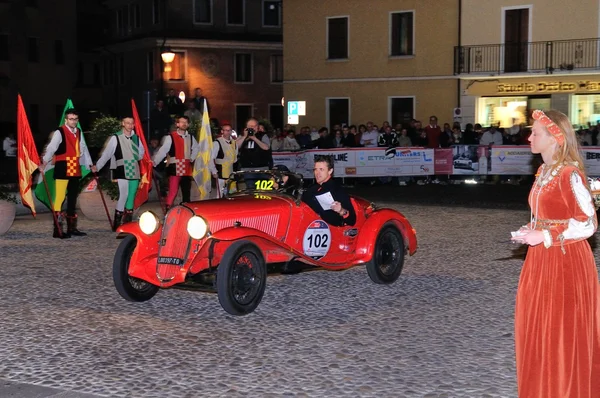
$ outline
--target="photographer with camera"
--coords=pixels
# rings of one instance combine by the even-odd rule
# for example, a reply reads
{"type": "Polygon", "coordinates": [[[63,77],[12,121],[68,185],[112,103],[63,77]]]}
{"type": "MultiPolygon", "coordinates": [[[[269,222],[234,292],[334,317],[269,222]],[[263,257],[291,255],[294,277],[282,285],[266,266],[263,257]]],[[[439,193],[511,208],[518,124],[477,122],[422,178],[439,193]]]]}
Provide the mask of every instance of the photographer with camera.
{"type": "Polygon", "coordinates": [[[259,122],[256,118],[252,117],[246,122],[246,127],[241,135],[235,140],[239,149],[239,166],[242,171],[261,170],[268,170],[272,162],[272,157],[270,149],[270,140],[264,130],[264,126],[259,126],[259,122]]]}

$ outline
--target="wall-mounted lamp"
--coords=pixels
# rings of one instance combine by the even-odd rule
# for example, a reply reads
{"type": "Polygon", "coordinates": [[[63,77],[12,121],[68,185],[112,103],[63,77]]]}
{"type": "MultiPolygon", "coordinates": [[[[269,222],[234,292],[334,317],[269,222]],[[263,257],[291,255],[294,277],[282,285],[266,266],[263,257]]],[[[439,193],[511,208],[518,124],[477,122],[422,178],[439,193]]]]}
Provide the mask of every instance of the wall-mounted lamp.
{"type": "Polygon", "coordinates": [[[161,57],[164,63],[168,64],[172,62],[174,62],[173,61],[175,57],[175,53],[170,50],[171,49],[165,48],[161,53],[161,57]]]}
{"type": "Polygon", "coordinates": [[[178,96],[182,102],[183,103],[185,103],[185,100],[186,96],[184,92],[185,91],[180,91],[178,96]]]}

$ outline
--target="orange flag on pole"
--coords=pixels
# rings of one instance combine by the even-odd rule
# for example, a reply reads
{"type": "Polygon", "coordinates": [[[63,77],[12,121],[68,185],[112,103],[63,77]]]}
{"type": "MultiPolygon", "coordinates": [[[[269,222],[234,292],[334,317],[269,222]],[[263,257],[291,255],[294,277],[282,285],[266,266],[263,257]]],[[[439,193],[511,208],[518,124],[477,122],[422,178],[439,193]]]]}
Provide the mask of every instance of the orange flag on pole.
{"type": "Polygon", "coordinates": [[[132,97],[131,102],[135,128],[134,128],[135,132],[143,146],[144,150],[144,155],[140,162],[140,181],[134,202],[134,207],[138,208],[148,200],[149,194],[151,187],[153,166],[148,149],[147,143],[145,139],[141,122],[134,99],[132,97]]]}
{"type": "Polygon", "coordinates": [[[39,157],[28,121],[22,100],[21,95],[18,93],[17,126],[18,133],[17,140],[18,162],[18,171],[19,189],[23,205],[30,208],[34,217],[36,213],[32,190],[32,175],[37,170],[40,163],[39,157]]]}

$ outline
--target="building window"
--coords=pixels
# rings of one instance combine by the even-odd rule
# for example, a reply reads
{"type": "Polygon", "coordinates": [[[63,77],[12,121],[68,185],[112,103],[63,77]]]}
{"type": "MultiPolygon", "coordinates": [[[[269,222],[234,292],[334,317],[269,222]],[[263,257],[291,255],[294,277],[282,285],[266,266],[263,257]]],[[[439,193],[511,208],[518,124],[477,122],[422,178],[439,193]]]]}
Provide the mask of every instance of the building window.
{"type": "Polygon", "coordinates": [[[281,1],[263,0],[263,27],[281,27],[281,1]]]}
{"type": "Polygon", "coordinates": [[[131,28],[129,24],[129,7],[126,6],[121,8],[116,11],[117,27],[117,31],[118,35],[123,36],[127,35],[131,32],[131,28]]]}
{"type": "Polygon", "coordinates": [[[131,28],[138,29],[141,27],[141,21],[140,8],[139,4],[132,4],[129,11],[130,17],[130,24],[131,28]]]}
{"type": "Polygon", "coordinates": [[[245,127],[246,127],[246,123],[249,118],[253,116],[253,104],[235,104],[235,120],[236,126],[234,126],[235,130],[242,132],[245,127]]]}
{"type": "Polygon", "coordinates": [[[65,106],[65,104],[57,104],[59,105],[55,105],[55,120],[59,120],[59,124],[63,124],[64,121],[60,119],[63,117],[63,113],[65,106]]]}
{"type": "Polygon", "coordinates": [[[39,48],[38,39],[36,38],[30,38],[32,37],[28,38],[28,58],[29,62],[35,62],[35,63],[39,62],[39,48]]]}
{"type": "Polygon", "coordinates": [[[154,81],[154,52],[148,52],[147,55],[147,81],[150,82],[154,81]]]}
{"type": "Polygon", "coordinates": [[[194,23],[201,24],[212,24],[212,0],[194,0],[194,23]]]}
{"type": "Polygon", "coordinates": [[[269,104],[269,120],[274,128],[282,129],[284,124],[284,107],[279,104],[269,104]]]}
{"type": "Polygon", "coordinates": [[[327,98],[327,121],[329,128],[337,124],[341,125],[344,124],[350,124],[350,98],[327,98]]]}
{"type": "Polygon", "coordinates": [[[110,60],[105,61],[104,70],[104,85],[110,85],[114,83],[115,68],[115,64],[114,59],[110,59],[110,60]]]}
{"type": "Polygon", "coordinates": [[[253,79],[252,78],[253,71],[252,60],[252,54],[246,53],[235,53],[235,62],[234,66],[235,80],[236,83],[252,83],[253,79]]]}
{"type": "Polygon", "coordinates": [[[54,46],[55,60],[56,64],[61,65],[65,64],[65,55],[64,51],[63,42],[62,40],[55,40],[54,46]]]}
{"type": "Polygon", "coordinates": [[[84,74],[85,76],[84,70],[84,66],[82,62],[78,62],[77,77],[76,82],[76,86],[80,86],[84,85],[84,74]]]}
{"type": "Polygon", "coordinates": [[[124,56],[120,56],[118,59],[118,84],[123,85],[125,84],[125,75],[126,73],[124,56]]]}
{"type": "Polygon", "coordinates": [[[100,85],[101,81],[101,75],[100,66],[98,63],[94,63],[93,68],[93,84],[96,86],[100,85]]]}
{"type": "Polygon", "coordinates": [[[397,124],[401,124],[404,126],[408,126],[410,122],[414,117],[414,97],[389,97],[389,114],[388,119],[391,123],[392,126],[396,126],[397,124]]]}
{"type": "Polygon", "coordinates": [[[245,25],[245,0],[227,0],[227,25],[245,25]]]}
{"type": "Polygon", "coordinates": [[[30,126],[34,133],[38,131],[39,129],[39,105],[37,104],[30,104],[29,106],[28,119],[30,126]]]}
{"type": "Polygon", "coordinates": [[[5,34],[0,34],[0,61],[9,61],[10,59],[9,40],[9,36],[5,34]]]}
{"type": "MultiPolygon", "coordinates": [[[[571,122],[575,127],[580,126],[584,128],[588,128],[588,122],[595,126],[600,122],[600,94],[578,94],[571,96],[571,109],[569,114],[571,122]]],[[[530,104],[529,109],[548,109],[552,107],[548,106],[542,107],[540,103],[536,104],[530,104]]]]}
{"type": "Polygon", "coordinates": [[[283,83],[283,55],[272,55],[270,58],[271,68],[270,66],[271,76],[271,83],[283,83]]]}
{"type": "Polygon", "coordinates": [[[155,25],[160,23],[161,21],[161,17],[160,19],[161,14],[161,10],[162,0],[152,0],[152,21],[155,25]]]}
{"type": "Polygon", "coordinates": [[[524,97],[482,97],[478,99],[476,118],[475,122],[485,126],[496,125],[500,127],[510,128],[514,124],[513,120],[518,124],[523,123],[527,123],[527,103],[528,99],[525,95],[524,97]]]}
{"type": "Polygon", "coordinates": [[[186,52],[181,52],[173,51],[175,54],[174,60],[170,64],[165,64],[164,69],[164,79],[167,81],[185,81],[185,72],[186,52]]]}
{"type": "Polygon", "coordinates": [[[390,14],[390,56],[401,56],[414,55],[414,14],[413,10],[408,12],[395,12],[390,14]]]}
{"type": "Polygon", "coordinates": [[[334,17],[327,19],[327,45],[328,59],[348,59],[348,17],[334,17]]]}

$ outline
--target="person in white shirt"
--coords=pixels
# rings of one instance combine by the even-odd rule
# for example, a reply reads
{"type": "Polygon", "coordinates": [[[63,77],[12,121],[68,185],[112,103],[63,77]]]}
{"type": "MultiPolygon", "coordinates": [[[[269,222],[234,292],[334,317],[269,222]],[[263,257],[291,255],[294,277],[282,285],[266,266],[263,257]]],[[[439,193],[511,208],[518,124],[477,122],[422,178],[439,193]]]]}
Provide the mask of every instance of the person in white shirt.
{"type": "Polygon", "coordinates": [[[136,195],[140,181],[140,161],[143,157],[145,152],[141,141],[134,131],[134,119],[128,116],[121,120],[122,129],[111,136],[107,142],[100,157],[96,163],[96,169],[101,170],[110,159],[111,178],[117,181],[119,189],[119,197],[116,205],[113,224],[113,232],[123,223],[131,222],[133,217],[134,205],[136,195]]]}
{"type": "Polygon", "coordinates": [[[379,133],[378,129],[376,125],[373,125],[371,130],[363,133],[360,140],[360,144],[365,147],[377,147],[378,137],[379,139],[379,133]]]}
{"type": "Polygon", "coordinates": [[[179,116],[176,121],[176,130],[165,136],[162,141],[161,145],[154,155],[152,160],[155,167],[167,156],[167,173],[169,176],[169,189],[166,201],[167,209],[171,207],[179,189],[181,186],[182,198],[183,202],[190,202],[192,179],[192,165],[198,154],[199,150],[199,146],[196,140],[187,130],[189,126],[189,118],[186,116],[179,116]]]}
{"type": "Polygon", "coordinates": [[[17,143],[14,137],[14,134],[10,133],[3,141],[3,151],[5,152],[5,156],[8,157],[16,157],[17,153],[17,143]]]}
{"type": "Polygon", "coordinates": [[[200,121],[202,117],[202,113],[197,109],[194,101],[190,100],[188,103],[188,108],[184,113],[184,115],[188,117],[190,121],[195,122],[196,122],[200,121]]]}
{"type": "Polygon", "coordinates": [[[286,151],[295,151],[300,150],[300,146],[296,139],[295,140],[295,135],[293,131],[288,131],[287,135],[284,139],[283,146],[283,150],[286,151]]]}
{"type": "Polygon", "coordinates": [[[236,140],[232,136],[232,126],[229,124],[223,124],[221,127],[221,136],[217,138],[213,145],[212,154],[212,159],[215,161],[210,163],[214,170],[211,167],[211,173],[217,176],[219,187],[218,186],[219,192],[223,192],[226,179],[235,171],[234,168],[238,158],[238,148],[236,140]]]}
{"type": "Polygon", "coordinates": [[[503,138],[501,133],[497,130],[495,126],[492,125],[489,130],[483,133],[483,134],[480,140],[480,145],[503,145],[503,138]]]}
{"type": "Polygon", "coordinates": [[[91,158],[82,132],[78,127],[79,118],[78,113],[75,109],[68,109],[65,113],[64,124],[54,132],[42,158],[42,163],[39,168],[42,173],[46,173],[51,168],[48,164],[52,161],[54,165],[55,193],[52,204],[57,222],[53,221],[54,228],[53,237],[58,238],[69,238],[73,236],[86,236],[77,227],[77,217],[76,208],[77,200],[80,190],[81,166],[90,167],[95,173],[96,169],[92,164],[91,158]],[[61,211],[65,196],[67,201],[67,232],[63,232],[63,219],[61,211]]]}

